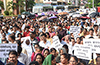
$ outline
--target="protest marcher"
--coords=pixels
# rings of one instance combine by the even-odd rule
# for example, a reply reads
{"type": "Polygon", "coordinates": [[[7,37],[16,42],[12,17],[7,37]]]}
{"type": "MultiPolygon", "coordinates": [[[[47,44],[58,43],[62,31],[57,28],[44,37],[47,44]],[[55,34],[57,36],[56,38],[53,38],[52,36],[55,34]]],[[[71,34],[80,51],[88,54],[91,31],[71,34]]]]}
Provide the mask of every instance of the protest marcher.
{"type": "Polygon", "coordinates": [[[45,58],[49,55],[50,51],[49,53],[49,49],[45,48],[44,50],[43,48],[42,54],[44,57],[45,58]]]}
{"type": "Polygon", "coordinates": [[[25,65],[23,64],[22,63],[18,61],[18,55],[16,51],[10,51],[9,54],[9,61],[7,62],[11,62],[15,64],[16,65],[25,65]]]}
{"type": "Polygon", "coordinates": [[[1,61],[0,60],[0,65],[4,65],[5,64],[1,61]]]}
{"type": "Polygon", "coordinates": [[[54,55],[56,58],[57,54],[56,49],[55,48],[51,48],[50,50],[50,54],[54,55]]]}
{"type": "Polygon", "coordinates": [[[42,65],[42,64],[44,60],[44,58],[41,53],[37,53],[37,55],[36,53],[33,59],[33,60],[38,62],[40,64],[38,65],[42,65]]]}
{"type": "Polygon", "coordinates": [[[22,53],[22,49],[19,45],[18,48],[18,52],[17,50],[18,56],[18,60],[25,65],[29,65],[30,62],[29,61],[28,56],[22,53]]]}
{"type": "Polygon", "coordinates": [[[61,62],[56,65],[68,65],[68,62],[69,58],[68,54],[64,53],[60,56],[60,58],[61,62]]]}
{"type": "Polygon", "coordinates": [[[49,48],[51,44],[50,42],[46,40],[46,34],[44,33],[40,36],[42,36],[43,40],[39,42],[39,44],[40,46],[45,48],[49,48]]]}
{"type": "Polygon", "coordinates": [[[54,56],[51,54],[47,56],[44,61],[42,65],[56,65],[56,61],[55,56],[54,56]]]}
{"type": "Polygon", "coordinates": [[[78,58],[75,56],[71,56],[69,61],[69,65],[77,65],[78,63],[78,58]]]}
{"type": "Polygon", "coordinates": [[[29,65],[38,65],[40,64],[36,61],[32,61],[29,65]]]}

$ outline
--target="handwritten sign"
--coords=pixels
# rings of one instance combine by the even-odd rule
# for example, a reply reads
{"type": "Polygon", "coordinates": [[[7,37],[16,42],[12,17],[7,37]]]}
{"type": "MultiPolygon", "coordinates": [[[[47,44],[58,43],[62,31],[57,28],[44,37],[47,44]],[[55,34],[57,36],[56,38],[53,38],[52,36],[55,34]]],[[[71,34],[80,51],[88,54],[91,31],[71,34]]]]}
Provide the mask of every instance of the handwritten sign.
{"type": "Polygon", "coordinates": [[[83,44],[88,46],[92,48],[92,53],[100,53],[100,39],[83,39],[83,44]]]}
{"type": "Polygon", "coordinates": [[[57,52],[59,48],[62,48],[62,45],[59,40],[58,36],[54,36],[53,38],[53,42],[51,46],[49,47],[52,48],[56,48],[57,52]]]}
{"type": "Polygon", "coordinates": [[[91,60],[91,52],[92,54],[91,49],[89,46],[81,45],[75,45],[74,54],[76,56],[79,58],[89,60],[91,60]]]}
{"type": "Polygon", "coordinates": [[[8,53],[12,50],[18,51],[17,50],[17,44],[0,44],[0,58],[7,58],[8,57],[8,53]]]}

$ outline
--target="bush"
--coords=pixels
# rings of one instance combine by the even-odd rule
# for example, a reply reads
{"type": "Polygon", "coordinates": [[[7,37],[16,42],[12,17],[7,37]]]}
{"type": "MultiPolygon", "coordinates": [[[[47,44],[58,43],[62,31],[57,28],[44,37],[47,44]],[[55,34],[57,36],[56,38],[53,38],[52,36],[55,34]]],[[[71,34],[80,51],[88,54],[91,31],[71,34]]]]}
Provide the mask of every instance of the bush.
{"type": "Polygon", "coordinates": [[[9,15],[9,12],[8,11],[4,11],[5,16],[6,15],[9,15]]]}
{"type": "Polygon", "coordinates": [[[26,11],[22,9],[21,12],[21,13],[26,11]]]}
{"type": "Polygon", "coordinates": [[[14,13],[11,11],[9,11],[9,15],[12,15],[14,13]]]}

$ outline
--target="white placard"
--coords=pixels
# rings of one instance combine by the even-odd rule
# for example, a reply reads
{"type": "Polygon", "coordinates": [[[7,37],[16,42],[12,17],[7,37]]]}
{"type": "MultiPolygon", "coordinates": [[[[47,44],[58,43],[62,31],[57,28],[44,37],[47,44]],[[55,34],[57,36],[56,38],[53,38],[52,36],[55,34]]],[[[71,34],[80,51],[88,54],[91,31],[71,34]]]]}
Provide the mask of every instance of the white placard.
{"type": "Polygon", "coordinates": [[[92,53],[100,53],[100,39],[83,39],[83,44],[88,46],[92,48],[92,53]]]}
{"type": "Polygon", "coordinates": [[[80,27],[76,26],[70,26],[70,33],[74,33],[73,34],[76,41],[77,36],[78,37],[80,36],[78,35],[80,32],[80,27]]]}
{"type": "Polygon", "coordinates": [[[53,42],[51,46],[49,47],[52,48],[56,48],[57,52],[60,47],[61,49],[63,45],[60,43],[58,36],[54,36],[53,38],[53,42]]]}
{"type": "Polygon", "coordinates": [[[0,58],[7,58],[8,56],[9,51],[13,50],[17,51],[17,47],[18,45],[14,43],[12,44],[0,44],[0,58]]]}
{"type": "Polygon", "coordinates": [[[91,49],[89,46],[81,45],[75,45],[74,54],[76,56],[81,59],[91,60],[92,56],[91,58],[91,52],[92,54],[91,49]]]}

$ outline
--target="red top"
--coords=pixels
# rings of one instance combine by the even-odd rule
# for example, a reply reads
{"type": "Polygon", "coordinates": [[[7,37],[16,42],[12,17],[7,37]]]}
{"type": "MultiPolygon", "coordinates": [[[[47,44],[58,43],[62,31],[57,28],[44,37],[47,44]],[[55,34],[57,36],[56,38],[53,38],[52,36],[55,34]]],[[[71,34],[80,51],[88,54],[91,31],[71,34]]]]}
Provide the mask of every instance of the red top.
{"type": "Polygon", "coordinates": [[[30,36],[29,33],[30,35],[30,30],[29,32],[25,32],[23,33],[24,37],[30,36]]]}

